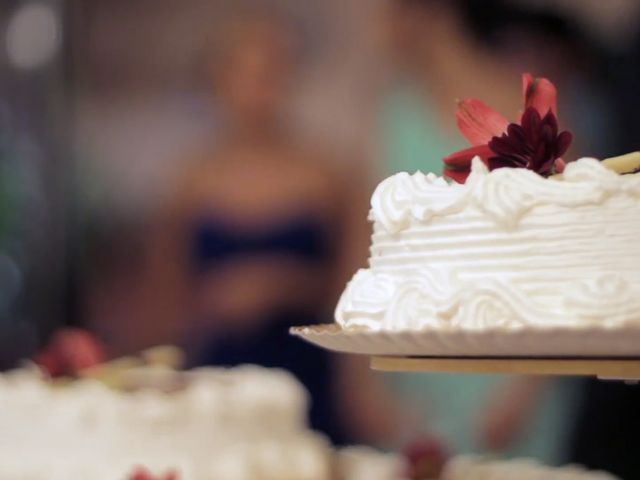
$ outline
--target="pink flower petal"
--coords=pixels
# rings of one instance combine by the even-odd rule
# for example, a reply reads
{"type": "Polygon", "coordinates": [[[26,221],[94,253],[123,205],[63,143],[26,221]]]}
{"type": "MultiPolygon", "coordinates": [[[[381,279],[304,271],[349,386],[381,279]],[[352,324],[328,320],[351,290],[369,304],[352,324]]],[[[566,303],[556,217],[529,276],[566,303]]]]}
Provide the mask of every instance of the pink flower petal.
{"type": "Polygon", "coordinates": [[[534,78],[530,73],[525,73],[522,77],[524,104],[525,111],[529,107],[534,107],[539,113],[542,118],[550,111],[555,115],[557,114],[557,91],[555,85],[547,79],[538,77],[534,78]]]}
{"type": "Polygon", "coordinates": [[[487,144],[467,148],[449,155],[443,159],[443,161],[447,167],[455,170],[470,169],[472,161],[475,156],[478,156],[486,163],[489,157],[493,155],[493,152],[487,144]]]}
{"type": "Polygon", "coordinates": [[[470,172],[473,158],[479,156],[486,165],[489,158],[494,154],[487,144],[471,147],[454,153],[444,158],[445,168],[443,173],[445,177],[449,178],[459,183],[464,183],[470,172]]]}
{"type": "Polygon", "coordinates": [[[474,99],[468,99],[459,102],[456,114],[457,118],[457,124],[461,132],[473,146],[486,145],[492,137],[500,135],[505,132],[509,123],[507,119],[484,103],[482,101],[474,99]]]}
{"type": "Polygon", "coordinates": [[[527,97],[529,89],[531,88],[533,84],[535,79],[534,78],[530,73],[523,73],[522,76],[522,96],[525,100],[525,102],[527,97]]]}
{"type": "Polygon", "coordinates": [[[455,181],[457,183],[464,184],[470,174],[470,171],[459,171],[444,169],[443,176],[450,179],[455,181]]]}

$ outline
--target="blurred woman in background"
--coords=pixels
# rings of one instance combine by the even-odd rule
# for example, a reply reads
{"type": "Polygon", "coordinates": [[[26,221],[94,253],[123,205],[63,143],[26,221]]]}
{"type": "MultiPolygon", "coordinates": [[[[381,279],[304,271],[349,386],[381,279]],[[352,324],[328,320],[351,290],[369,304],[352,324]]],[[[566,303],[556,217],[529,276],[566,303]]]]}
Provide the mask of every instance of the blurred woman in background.
{"type": "Polygon", "coordinates": [[[361,361],[348,357],[338,357],[288,335],[291,326],[326,322],[348,277],[365,258],[369,233],[366,221],[369,190],[364,172],[341,171],[330,148],[307,145],[296,137],[293,126],[286,123],[286,101],[295,62],[295,38],[284,22],[254,14],[227,23],[215,44],[215,61],[211,66],[221,113],[220,131],[215,144],[198,150],[188,156],[188,164],[151,236],[152,281],[166,282],[155,289],[158,318],[165,317],[169,323],[181,318],[183,322],[168,329],[168,337],[181,338],[193,365],[231,365],[251,363],[288,369],[307,387],[312,397],[311,426],[327,433],[335,443],[392,441],[395,427],[389,416],[392,409],[385,394],[361,361]]]}

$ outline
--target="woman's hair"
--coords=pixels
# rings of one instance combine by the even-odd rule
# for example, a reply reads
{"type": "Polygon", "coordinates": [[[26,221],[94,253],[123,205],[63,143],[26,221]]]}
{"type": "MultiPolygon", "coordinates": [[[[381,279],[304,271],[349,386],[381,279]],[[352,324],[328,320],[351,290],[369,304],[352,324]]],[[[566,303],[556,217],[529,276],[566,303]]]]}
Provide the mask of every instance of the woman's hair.
{"type": "Polygon", "coordinates": [[[302,58],[308,57],[308,46],[305,40],[304,29],[300,19],[289,11],[269,3],[268,6],[254,1],[240,1],[236,0],[227,8],[221,9],[220,15],[212,20],[210,32],[197,58],[199,78],[210,82],[212,75],[219,68],[223,68],[234,47],[249,34],[258,36],[262,33],[266,36],[268,31],[281,33],[283,38],[289,37],[293,40],[289,46],[294,66],[298,66],[302,58]]]}
{"type": "Polygon", "coordinates": [[[597,46],[592,38],[586,33],[581,24],[562,11],[551,6],[530,4],[509,0],[398,0],[409,8],[429,7],[434,5],[453,9],[462,21],[464,26],[480,44],[498,51],[508,45],[508,32],[517,31],[521,34],[548,38],[555,43],[563,45],[578,57],[598,50],[597,46]]]}

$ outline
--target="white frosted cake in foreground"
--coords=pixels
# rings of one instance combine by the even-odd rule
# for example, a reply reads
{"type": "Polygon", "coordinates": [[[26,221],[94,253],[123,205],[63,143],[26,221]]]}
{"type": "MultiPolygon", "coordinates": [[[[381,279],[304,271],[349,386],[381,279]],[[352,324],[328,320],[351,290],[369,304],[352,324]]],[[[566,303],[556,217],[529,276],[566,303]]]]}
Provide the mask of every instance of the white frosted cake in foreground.
{"type": "Polygon", "coordinates": [[[482,329],[494,327],[547,326],[605,326],[640,325],[640,175],[621,175],[608,169],[595,159],[585,158],[568,164],[562,174],[547,178],[524,168],[500,168],[491,170],[477,157],[465,184],[451,183],[433,174],[399,173],[383,181],[373,194],[370,213],[373,231],[369,268],[359,270],[347,286],[336,309],[336,320],[345,329],[397,330],[410,329],[482,329]]]}
{"type": "Polygon", "coordinates": [[[134,478],[133,473],[139,465],[159,479],[176,478],[180,480],[330,480],[331,464],[329,444],[323,437],[308,430],[306,422],[308,399],[303,387],[286,372],[249,366],[232,369],[201,369],[186,373],[186,388],[168,393],[149,389],[128,393],[112,390],[94,380],[82,380],[67,386],[56,386],[34,371],[26,370],[0,376],[0,480],[126,480],[134,478]],[[176,477],[169,476],[167,472],[175,472],[176,477]]]}

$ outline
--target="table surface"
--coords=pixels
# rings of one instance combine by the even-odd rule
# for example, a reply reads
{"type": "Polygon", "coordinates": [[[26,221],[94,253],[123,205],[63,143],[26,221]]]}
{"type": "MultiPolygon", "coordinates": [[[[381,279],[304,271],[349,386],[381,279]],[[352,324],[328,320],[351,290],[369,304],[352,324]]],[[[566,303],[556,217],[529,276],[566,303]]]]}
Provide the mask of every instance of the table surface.
{"type": "Polygon", "coordinates": [[[640,358],[469,358],[374,356],[371,359],[371,367],[375,370],[383,371],[473,373],[529,374],[534,375],[564,375],[595,376],[603,378],[630,380],[640,380],[640,358]]]}

